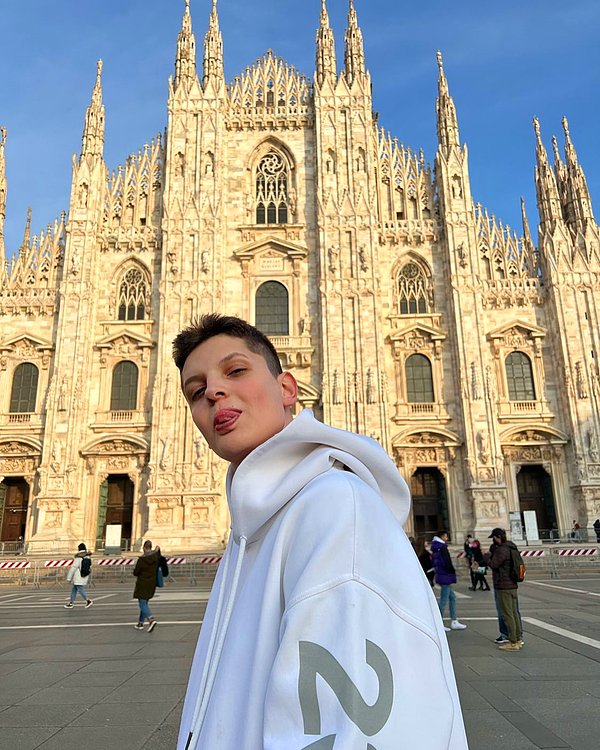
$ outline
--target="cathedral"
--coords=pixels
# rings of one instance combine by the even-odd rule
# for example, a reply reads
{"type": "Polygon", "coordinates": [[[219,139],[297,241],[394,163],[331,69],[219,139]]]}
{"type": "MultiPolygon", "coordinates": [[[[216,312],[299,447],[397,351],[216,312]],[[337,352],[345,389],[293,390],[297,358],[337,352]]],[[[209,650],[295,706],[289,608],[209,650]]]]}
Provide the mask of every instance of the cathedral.
{"type": "Polygon", "coordinates": [[[147,536],[170,552],[219,549],[229,532],[224,480],[226,466],[209,451],[187,411],[171,355],[172,339],[194,316],[213,311],[240,316],[270,335],[282,361],[300,383],[299,409],[308,408],[328,424],[370,435],[384,446],[411,488],[413,504],[406,531],[418,537],[447,528],[455,541],[526,520],[530,540],[568,533],[574,519],[587,528],[600,514],[600,238],[584,174],[564,119],[564,153],[554,139],[551,163],[535,119],[538,232],[534,240],[524,207],[520,237],[475,202],[471,193],[467,146],[461,143],[457,114],[440,54],[437,107],[438,148],[433,164],[406,148],[377,122],[354,0],[350,0],[342,60],[337,61],[326,1],[322,0],[314,77],[304,75],[270,50],[228,83],[224,78],[223,47],[216,0],[212,2],[201,60],[197,56],[189,0],[185,2],[167,104],[167,128],[111,172],[103,159],[105,118],[101,60],[85,118],[81,150],[74,158],[68,211],[34,237],[28,219],[22,246],[10,256],[3,243],[10,133],[0,130],[0,395],[0,542],[26,543],[28,551],[67,550],[81,540],[93,549],[137,549],[147,536]]]}

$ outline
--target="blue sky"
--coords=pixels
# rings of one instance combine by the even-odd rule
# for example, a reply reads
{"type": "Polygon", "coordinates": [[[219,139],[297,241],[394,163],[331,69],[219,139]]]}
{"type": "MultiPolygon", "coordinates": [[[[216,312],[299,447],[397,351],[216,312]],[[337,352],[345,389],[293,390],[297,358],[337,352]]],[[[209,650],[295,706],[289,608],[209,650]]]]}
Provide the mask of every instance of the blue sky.
{"type": "MultiPolygon", "coordinates": [[[[597,0],[509,0],[494,2],[428,0],[427,4],[396,0],[354,0],[365,41],[366,60],[373,79],[374,106],[381,124],[408,147],[424,150],[427,162],[433,162],[436,147],[435,110],[437,78],[436,49],[443,51],[446,72],[457,109],[462,141],[468,143],[473,197],[505,222],[520,229],[520,195],[525,197],[532,229],[538,225],[533,172],[536,151],[531,118],[538,115],[545,144],[551,155],[551,135],[556,134],[562,147],[561,116],[568,116],[572,138],[585,171],[598,218],[600,211],[600,168],[597,145],[600,109],[600,5],[597,0]]],[[[185,0],[32,0],[1,3],[0,123],[8,128],[7,157],[8,198],[5,231],[7,255],[20,245],[28,205],[33,209],[32,232],[36,233],[69,205],[72,154],[80,149],[83,120],[95,77],[97,58],[104,59],[103,87],[106,110],[105,160],[111,170],[166,126],[167,80],[173,69],[175,47],[185,0]]],[[[226,77],[230,80],[269,48],[312,77],[314,70],[314,44],[321,0],[219,0],[218,6],[224,40],[226,77]]],[[[211,0],[190,0],[200,69],[211,0]]],[[[327,0],[340,62],[343,57],[343,34],[346,23],[348,0],[327,0]]]]}

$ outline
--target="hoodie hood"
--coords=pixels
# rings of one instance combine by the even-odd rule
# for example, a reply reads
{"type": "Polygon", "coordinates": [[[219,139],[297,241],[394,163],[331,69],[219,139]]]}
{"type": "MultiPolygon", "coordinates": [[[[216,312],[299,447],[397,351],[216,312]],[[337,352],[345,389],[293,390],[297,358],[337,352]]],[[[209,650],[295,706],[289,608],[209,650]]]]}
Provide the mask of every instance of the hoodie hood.
{"type": "Polygon", "coordinates": [[[227,492],[232,522],[232,533],[237,543],[243,535],[250,542],[259,537],[262,529],[278,511],[313,479],[326,472],[336,463],[341,464],[364,481],[383,497],[384,501],[401,524],[405,524],[410,506],[410,497],[408,488],[392,460],[376,441],[367,437],[327,426],[315,419],[311,410],[304,410],[286,427],[247,456],[235,471],[230,467],[227,476],[227,492]]]}
{"type": "Polygon", "coordinates": [[[442,547],[446,547],[448,545],[447,544],[444,540],[437,536],[434,536],[431,545],[431,551],[434,552],[438,550],[442,547]]]}

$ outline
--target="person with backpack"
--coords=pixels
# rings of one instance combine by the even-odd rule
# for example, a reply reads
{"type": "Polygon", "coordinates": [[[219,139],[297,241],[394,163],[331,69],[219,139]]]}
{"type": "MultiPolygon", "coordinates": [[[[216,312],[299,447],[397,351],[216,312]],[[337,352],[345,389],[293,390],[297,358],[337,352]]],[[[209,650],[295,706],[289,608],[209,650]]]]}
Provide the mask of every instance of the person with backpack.
{"type": "Polygon", "coordinates": [[[519,552],[515,544],[507,539],[505,530],[497,527],[493,529],[489,537],[493,542],[489,552],[484,555],[484,560],[492,571],[494,589],[499,611],[508,631],[508,642],[499,644],[499,648],[504,651],[519,651],[522,647],[522,634],[521,621],[518,610],[518,582],[523,580],[524,574],[524,566],[519,552]]]}
{"type": "Polygon", "coordinates": [[[93,605],[93,600],[90,599],[85,588],[88,582],[91,571],[91,552],[88,551],[84,543],[78,544],[78,551],[75,555],[67,575],[67,581],[73,584],[68,604],[64,604],[64,608],[70,609],[74,607],[74,603],[78,593],[85,601],[85,609],[93,605]]]}
{"type": "Polygon", "coordinates": [[[153,631],[157,623],[149,607],[149,600],[154,596],[158,583],[159,576],[158,571],[160,570],[162,576],[167,562],[161,553],[160,546],[153,549],[151,540],[146,540],[143,545],[143,553],[137,560],[133,573],[136,578],[136,582],[133,597],[138,599],[139,609],[138,623],[134,626],[136,630],[143,630],[145,621],[148,620],[148,634],[153,631]]]}

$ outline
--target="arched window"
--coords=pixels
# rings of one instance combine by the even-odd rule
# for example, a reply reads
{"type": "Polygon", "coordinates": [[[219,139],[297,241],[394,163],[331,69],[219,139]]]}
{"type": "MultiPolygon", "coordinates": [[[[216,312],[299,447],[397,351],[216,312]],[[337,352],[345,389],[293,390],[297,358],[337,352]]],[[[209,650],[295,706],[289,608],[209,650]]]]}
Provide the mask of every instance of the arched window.
{"type": "Polygon", "coordinates": [[[128,361],[124,361],[117,364],[113,370],[110,411],[134,411],[137,407],[138,367],[132,362],[128,361]]]}
{"type": "Polygon", "coordinates": [[[288,291],[284,285],[275,281],[269,281],[262,284],[256,292],[255,305],[256,315],[255,313],[256,327],[264,333],[268,335],[289,336],[289,312],[288,291]]]}
{"type": "Polygon", "coordinates": [[[401,268],[397,278],[397,291],[399,303],[400,314],[405,315],[414,315],[428,312],[427,293],[427,280],[423,272],[417,264],[410,262],[401,268]]]}
{"type": "Polygon", "coordinates": [[[128,270],[122,280],[119,288],[118,307],[118,319],[123,321],[128,320],[141,320],[145,319],[146,301],[148,294],[147,285],[143,274],[138,268],[133,268],[128,270]]]}
{"type": "Polygon", "coordinates": [[[9,411],[11,413],[33,413],[36,409],[36,402],[39,372],[37,367],[30,363],[23,363],[18,366],[14,372],[9,411]]]}
{"type": "Polygon", "coordinates": [[[505,363],[508,388],[510,401],[533,401],[536,399],[531,362],[528,356],[522,352],[517,351],[509,354],[506,359],[505,363]]]}
{"type": "Polygon", "coordinates": [[[259,163],[256,176],[256,224],[285,224],[288,220],[288,176],[286,166],[281,156],[275,152],[269,152],[259,163]]]}
{"type": "Polygon", "coordinates": [[[419,354],[413,354],[406,360],[405,367],[407,390],[407,403],[430,403],[434,402],[434,393],[433,386],[432,369],[430,361],[426,356],[419,354]]]}

